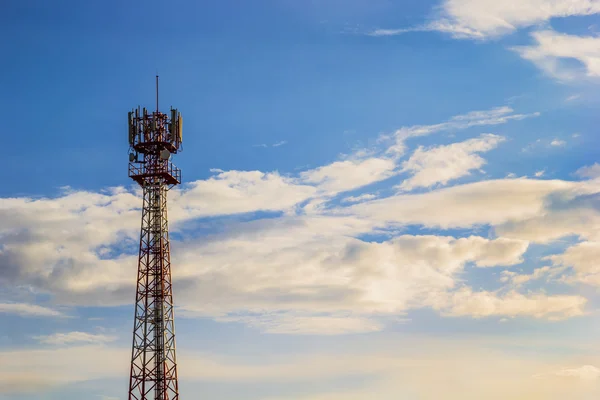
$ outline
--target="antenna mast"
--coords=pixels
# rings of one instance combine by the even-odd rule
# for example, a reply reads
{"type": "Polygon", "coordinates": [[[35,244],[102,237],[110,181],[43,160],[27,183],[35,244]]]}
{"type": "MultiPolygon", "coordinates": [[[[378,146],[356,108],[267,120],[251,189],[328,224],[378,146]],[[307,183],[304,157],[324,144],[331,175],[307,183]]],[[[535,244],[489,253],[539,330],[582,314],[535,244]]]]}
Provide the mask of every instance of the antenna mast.
{"type": "Polygon", "coordinates": [[[158,74],[156,80],[156,113],[149,113],[146,108],[133,110],[128,114],[130,151],[129,176],[143,188],[142,220],[140,237],[136,296],[128,400],[179,400],[175,341],[174,310],[172,288],[169,235],[167,213],[167,194],[169,189],[181,183],[181,171],[170,162],[171,155],[180,152],[182,120],[181,114],[172,108],[169,115],[160,112],[158,106],[158,74]]]}

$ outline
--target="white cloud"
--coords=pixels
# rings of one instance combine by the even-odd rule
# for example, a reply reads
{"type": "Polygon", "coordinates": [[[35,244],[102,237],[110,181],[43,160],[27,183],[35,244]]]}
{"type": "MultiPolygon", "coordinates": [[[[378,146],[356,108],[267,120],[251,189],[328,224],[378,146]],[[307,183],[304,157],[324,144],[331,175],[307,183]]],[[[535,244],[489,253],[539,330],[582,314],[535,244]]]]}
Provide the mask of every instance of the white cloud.
{"type": "Polygon", "coordinates": [[[582,178],[586,178],[593,179],[600,178],[600,164],[596,163],[592,164],[594,165],[583,167],[577,170],[575,174],[580,177],[582,178]]]}
{"type": "Polygon", "coordinates": [[[522,316],[532,316],[536,318],[547,318],[551,320],[560,320],[572,317],[584,315],[584,309],[587,299],[581,296],[568,296],[564,295],[548,296],[542,293],[525,295],[513,291],[503,296],[499,296],[495,293],[483,291],[475,292],[468,288],[461,288],[460,290],[435,297],[432,303],[432,307],[442,311],[443,315],[454,316],[469,316],[477,318],[493,316],[507,316],[511,317],[522,316]]]}
{"type": "Polygon", "coordinates": [[[600,377],[600,369],[594,366],[590,365],[586,365],[576,368],[567,368],[556,372],[555,375],[565,377],[572,377],[577,378],[583,380],[598,380],[600,377]]]}
{"type": "Polygon", "coordinates": [[[389,146],[387,153],[397,157],[403,155],[406,149],[405,141],[410,138],[424,136],[443,131],[452,131],[466,129],[473,127],[490,126],[504,124],[510,121],[517,120],[522,120],[527,118],[540,116],[539,112],[528,114],[515,114],[513,109],[507,106],[504,106],[482,111],[473,111],[466,114],[455,116],[446,122],[430,125],[418,125],[400,128],[391,135],[385,135],[380,138],[380,141],[392,139],[396,142],[389,146]]]}
{"type": "Polygon", "coordinates": [[[546,259],[551,261],[557,267],[565,267],[573,269],[574,275],[564,278],[566,281],[583,283],[594,286],[600,286],[600,265],[598,261],[600,258],[600,243],[596,242],[587,242],[582,242],[570,247],[564,253],[546,257],[546,259]]]}
{"type": "Polygon", "coordinates": [[[410,190],[419,187],[430,187],[436,184],[446,185],[450,181],[469,175],[471,171],[479,169],[485,164],[485,160],[477,154],[491,150],[506,139],[497,135],[485,134],[477,138],[444,146],[433,147],[427,149],[420,147],[413,153],[409,159],[402,164],[402,172],[412,172],[413,176],[403,182],[398,188],[404,190],[410,190]]]}
{"type": "Polygon", "coordinates": [[[532,376],[536,380],[544,380],[546,384],[550,380],[577,381],[581,383],[590,383],[594,384],[600,377],[600,369],[590,364],[578,367],[570,368],[563,368],[543,373],[538,373],[532,376]]]}
{"type": "Polygon", "coordinates": [[[486,36],[482,33],[466,27],[451,23],[446,20],[441,20],[428,23],[417,27],[400,29],[376,29],[367,33],[368,36],[380,37],[385,36],[394,36],[412,32],[429,32],[436,31],[450,34],[456,38],[477,38],[482,39],[486,36]]]}
{"type": "MultiPolygon", "coordinates": [[[[287,141],[280,141],[272,144],[270,147],[279,147],[284,145],[287,144],[287,141]]],[[[254,147],[258,147],[265,148],[269,147],[268,145],[263,143],[264,144],[256,144],[252,146],[254,147]]],[[[223,172],[222,170],[221,172],[223,172]]]]}
{"type": "Polygon", "coordinates": [[[115,284],[119,279],[127,280],[132,277],[122,266],[127,257],[113,259],[101,260],[95,249],[134,239],[139,227],[139,199],[132,194],[117,188],[104,193],[70,192],[56,199],[43,199],[33,200],[24,198],[0,199],[0,237],[3,244],[0,250],[0,282],[8,286],[22,283],[31,284],[36,287],[57,292],[61,290],[85,290],[111,282],[115,284]]]}
{"type": "MultiPolygon", "coordinates": [[[[600,14],[600,3],[596,0],[507,0],[503,1],[489,0],[445,0],[439,9],[440,11],[433,21],[420,26],[402,29],[378,29],[368,34],[372,36],[386,36],[403,34],[408,32],[435,31],[447,33],[456,39],[468,39],[483,40],[509,34],[521,28],[540,25],[554,18],[600,14]]],[[[583,76],[600,77],[600,37],[571,35],[557,32],[547,28],[530,33],[536,44],[516,47],[512,48],[525,59],[530,61],[547,74],[560,80],[567,81],[583,76]],[[578,69],[565,64],[564,60],[576,60],[582,64],[584,75],[578,69]]],[[[566,101],[574,101],[579,95],[569,97],[566,101]]]]}
{"type": "MultiPolygon", "coordinates": [[[[257,327],[273,332],[314,332],[320,328],[330,332],[367,331],[383,326],[378,317],[426,306],[427,293],[451,294],[466,267],[518,264],[527,248],[526,227],[504,227],[509,236],[491,240],[474,236],[462,239],[448,237],[396,235],[408,224],[431,228],[471,227],[528,221],[548,215],[548,196],[586,190],[588,194],[599,191],[591,183],[518,179],[481,182],[417,195],[396,195],[383,199],[361,198],[361,203],[343,207],[331,205],[329,196],[385,179],[396,171],[396,159],[373,155],[375,151],[359,151],[346,159],[290,177],[274,173],[213,170],[213,176],[170,192],[170,219],[176,231],[186,228],[184,223],[198,218],[267,210],[281,212],[282,216],[246,223],[228,222],[218,228],[221,233],[196,238],[187,236],[184,242],[174,242],[173,258],[178,304],[190,313],[250,323],[245,314],[254,313],[257,327]],[[366,234],[393,237],[380,243],[370,243],[358,238],[366,234]],[[282,314],[273,319],[273,311],[282,314]]],[[[17,284],[30,285],[42,294],[49,294],[56,305],[117,305],[129,303],[134,290],[136,257],[134,253],[139,232],[139,194],[116,188],[100,193],[70,191],[55,199],[0,199],[0,281],[5,287],[17,284]]],[[[403,128],[394,133],[392,147],[408,138],[446,130],[499,124],[533,115],[515,114],[511,108],[503,107],[456,116],[441,124],[403,128]]],[[[457,144],[474,151],[486,149],[488,136],[457,144]]],[[[579,232],[583,226],[568,225],[579,232]]]]}
{"type": "Polygon", "coordinates": [[[74,331],[75,332],[61,333],[57,333],[52,335],[38,336],[33,338],[44,344],[59,345],[63,345],[76,343],[101,344],[111,342],[116,340],[116,337],[99,334],[92,334],[84,332],[74,331]]]}
{"type": "Polygon", "coordinates": [[[351,206],[334,212],[340,215],[354,215],[387,224],[398,226],[414,225],[440,229],[469,228],[491,225],[499,236],[544,243],[567,236],[574,235],[600,241],[600,212],[595,203],[600,191],[600,182],[594,181],[571,182],[558,180],[541,180],[520,178],[478,182],[451,187],[420,194],[402,194],[351,206]]]}
{"type": "Polygon", "coordinates": [[[537,268],[530,274],[519,274],[513,271],[506,270],[502,272],[501,282],[510,282],[514,287],[518,287],[526,283],[533,281],[538,280],[546,276],[554,276],[560,273],[564,270],[546,266],[544,267],[537,268]]]}
{"type": "Polygon", "coordinates": [[[437,31],[450,34],[455,39],[473,39],[480,40],[497,37],[511,33],[518,29],[540,24],[553,18],[573,16],[593,15],[600,12],[600,4],[595,0],[506,0],[502,1],[490,0],[444,0],[438,12],[433,21],[415,27],[399,29],[376,29],[367,34],[371,36],[389,36],[398,35],[410,32],[437,31]]]}
{"type": "Polygon", "coordinates": [[[12,350],[0,352],[0,394],[34,393],[70,383],[80,382],[96,378],[96,379],[127,376],[129,351],[112,349],[102,346],[82,346],[62,348],[55,350],[12,350]]]}
{"type": "MultiPolygon", "coordinates": [[[[600,185],[594,181],[583,181],[578,185],[549,193],[545,196],[545,205],[539,212],[520,218],[514,218],[495,224],[495,230],[498,235],[541,243],[547,243],[568,236],[577,236],[583,239],[592,240],[600,240],[600,211],[597,206],[597,200],[600,193],[600,185]]],[[[538,181],[542,182],[558,182],[556,181],[538,181]]]]}
{"type": "Polygon", "coordinates": [[[300,175],[301,182],[316,185],[327,194],[333,194],[359,188],[375,182],[383,180],[393,176],[396,165],[395,160],[384,158],[370,158],[362,159],[358,158],[334,162],[334,163],[311,170],[302,172],[300,175]]]}
{"type": "Polygon", "coordinates": [[[460,38],[469,38],[494,37],[510,33],[517,29],[538,24],[552,18],[595,14],[600,12],[600,3],[595,0],[506,0],[502,1],[490,0],[445,0],[442,6],[442,12],[437,23],[443,26],[451,26],[452,30],[459,32],[453,36],[460,38]]]}
{"type": "Polygon", "coordinates": [[[20,303],[0,303],[0,314],[10,314],[19,315],[25,317],[63,317],[65,316],[62,312],[49,308],[37,305],[20,303]]]}
{"type": "Polygon", "coordinates": [[[472,39],[484,39],[486,34],[477,30],[467,26],[458,24],[451,21],[441,19],[443,20],[434,21],[424,26],[424,30],[431,31],[436,31],[449,34],[454,38],[459,39],[469,38],[472,39]]]}
{"type": "Polygon", "coordinates": [[[581,96],[580,94],[576,94],[574,95],[569,96],[564,100],[567,102],[571,102],[576,100],[580,98],[581,96]]]}
{"type": "MultiPolygon", "coordinates": [[[[215,354],[201,354],[191,351],[178,354],[178,371],[180,380],[206,380],[214,382],[305,382],[351,376],[358,374],[369,374],[380,373],[395,365],[412,365],[419,361],[411,359],[398,360],[388,356],[375,354],[315,354],[289,354],[284,357],[263,357],[249,361],[215,354]]],[[[126,377],[131,349],[104,346],[78,346],[51,350],[26,350],[0,351],[0,394],[35,393],[49,388],[67,384],[94,380],[126,377]]]]}
{"type": "MultiPolygon", "coordinates": [[[[507,0],[503,1],[489,0],[445,0],[442,5],[438,14],[434,20],[421,26],[404,29],[378,29],[369,34],[373,36],[382,36],[397,35],[417,31],[438,31],[450,34],[453,38],[482,40],[501,36],[529,26],[540,25],[554,18],[600,14],[600,3],[596,0],[507,0]]],[[[535,44],[512,48],[525,59],[530,61],[547,74],[560,80],[567,81],[584,76],[593,77],[600,77],[600,37],[571,35],[557,32],[547,28],[531,32],[535,44]],[[579,69],[565,64],[564,60],[575,60],[582,64],[583,75],[579,69]]],[[[579,95],[569,97],[566,101],[574,101],[579,95]]]]}
{"type": "Polygon", "coordinates": [[[372,31],[367,34],[370,36],[376,36],[374,37],[383,36],[391,36],[398,35],[409,32],[419,31],[419,29],[417,28],[410,28],[406,29],[377,29],[372,31]]]}
{"type": "MultiPolygon", "coordinates": [[[[370,318],[383,314],[398,313],[424,306],[427,293],[451,293],[461,272],[470,264],[485,266],[518,264],[529,240],[540,241],[540,233],[557,237],[572,232],[589,235],[594,209],[584,199],[600,190],[593,181],[574,182],[512,179],[467,184],[419,195],[398,195],[341,208],[328,209],[327,213],[300,217],[294,215],[223,226],[224,233],[174,243],[175,286],[178,291],[178,304],[191,311],[215,318],[230,317],[243,312],[287,313],[279,321],[289,327],[294,322],[310,331],[328,318],[337,321],[339,331],[377,326],[370,318]],[[356,238],[364,234],[397,235],[397,229],[413,224],[427,227],[464,228],[490,224],[504,237],[493,241],[475,237],[463,239],[429,236],[402,236],[379,243],[368,243],[356,238]],[[341,322],[338,313],[357,312],[343,316],[355,320],[341,322]],[[573,218],[565,218],[566,211],[581,219],[576,225],[573,218]],[[563,201],[555,209],[549,197],[563,201]],[[368,319],[368,325],[358,324],[368,319]]],[[[137,235],[138,213],[130,204],[130,197],[140,202],[131,194],[118,190],[112,195],[70,193],[64,197],[32,201],[11,198],[3,202],[3,238],[1,280],[6,283],[28,284],[53,296],[54,303],[76,305],[112,305],[129,303],[135,280],[135,255],[101,259],[95,249],[99,246],[137,235]],[[113,218],[136,213],[130,228],[127,218],[115,224],[113,218]],[[19,215],[21,225],[11,222],[14,215],[19,215]],[[117,236],[124,229],[132,230],[117,236]]],[[[279,176],[254,173],[247,175],[225,174],[203,188],[204,194],[214,194],[216,204],[200,213],[197,203],[192,211],[179,217],[180,222],[190,215],[207,215],[253,209],[243,199],[263,185],[279,194],[277,207],[283,208],[304,197],[304,188],[279,176]],[[224,208],[220,201],[240,197],[224,208]]],[[[184,208],[186,198],[198,185],[174,196],[180,201],[173,208],[184,208]]],[[[259,198],[276,198],[274,194],[259,193],[259,198]]],[[[263,323],[263,329],[278,329],[263,323]]]]}
{"type": "Polygon", "coordinates": [[[543,150],[553,149],[557,147],[563,147],[567,145],[567,143],[565,140],[557,139],[537,139],[523,148],[522,147],[522,152],[542,151],[543,150]]]}
{"type": "MultiPolygon", "coordinates": [[[[421,352],[422,356],[406,359],[400,356],[392,354],[399,361],[390,365],[373,379],[362,385],[354,385],[350,388],[344,388],[337,385],[319,390],[315,393],[295,395],[282,395],[270,397],[265,400],[361,400],[372,398],[385,400],[404,399],[427,399],[470,400],[480,399],[499,400],[514,399],[525,400],[560,400],[569,399],[586,400],[594,398],[599,394],[597,385],[581,385],[581,380],[566,377],[562,379],[554,372],[544,375],[544,381],[530,378],[539,376],[535,372],[541,370],[561,371],[556,364],[564,363],[564,359],[542,357],[536,352],[536,357],[516,356],[509,352],[494,351],[487,347],[474,344],[466,345],[455,343],[456,348],[451,350],[445,346],[435,346],[431,351],[411,342],[400,347],[410,346],[421,352]],[[431,384],[432,376],[444,377],[435,384],[431,384]]],[[[378,365],[385,362],[382,358],[380,362],[370,361],[378,365]]],[[[586,367],[593,374],[593,368],[586,367]]]]}
{"type": "MultiPolygon", "coordinates": [[[[324,195],[330,195],[359,188],[391,177],[397,174],[396,159],[405,153],[405,142],[408,138],[428,135],[436,132],[466,129],[472,127],[504,124],[512,120],[520,120],[541,115],[539,113],[527,114],[515,114],[513,109],[509,107],[498,107],[490,110],[470,112],[466,114],[455,116],[443,123],[431,125],[419,125],[401,128],[390,135],[382,135],[379,139],[379,143],[386,143],[387,147],[385,151],[386,156],[374,156],[372,151],[363,150],[356,152],[346,159],[301,173],[299,182],[306,184],[318,186],[320,192],[324,195]]],[[[485,135],[479,138],[445,150],[448,151],[459,150],[472,153],[484,151],[502,140],[499,136],[491,135],[485,135]]],[[[441,156],[445,149],[440,149],[433,153],[441,156]]],[[[468,159],[473,163],[477,163],[476,156],[472,156],[468,159]]],[[[426,175],[429,171],[423,171],[420,176],[426,175]]],[[[465,172],[455,171],[459,175],[465,172]]],[[[404,168],[412,168],[409,164],[404,168]]]]}
{"type": "Polygon", "coordinates": [[[339,335],[349,333],[366,333],[379,331],[383,329],[383,324],[372,319],[359,317],[327,315],[325,316],[313,316],[293,315],[285,314],[265,314],[256,316],[234,316],[220,317],[215,320],[222,322],[242,322],[249,326],[271,334],[330,335],[339,335]]]}
{"type": "Polygon", "coordinates": [[[545,174],[545,170],[539,170],[541,171],[536,171],[534,175],[534,176],[538,178],[543,176],[545,174]]]}
{"type": "MultiPolygon", "coordinates": [[[[258,308],[288,311],[310,330],[316,313],[324,312],[326,318],[333,318],[337,312],[357,311],[367,316],[375,312],[404,311],[415,296],[434,287],[451,288],[454,271],[459,271],[467,261],[483,265],[495,262],[513,263],[526,248],[521,241],[510,243],[498,240],[487,245],[477,238],[469,238],[466,247],[463,240],[430,237],[401,237],[385,243],[365,243],[350,236],[373,231],[378,225],[366,219],[316,216],[312,217],[286,217],[237,225],[226,236],[204,237],[197,242],[175,244],[180,248],[174,256],[174,263],[177,267],[176,284],[181,291],[178,297],[181,305],[194,307],[200,303],[204,312],[214,317],[236,311],[251,311],[258,308]],[[447,257],[440,260],[440,249],[428,254],[438,246],[449,246],[447,257]],[[428,257],[436,257],[440,265],[429,264],[428,257]],[[495,259],[495,248],[499,248],[503,258],[495,259]],[[433,249],[418,245],[431,241],[433,249]],[[300,319],[298,313],[308,313],[305,319],[300,319]]],[[[3,269],[2,280],[31,284],[43,292],[52,294],[54,302],[76,305],[114,305],[129,303],[135,280],[135,255],[103,260],[83,242],[70,243],[63,240],[51,241],[55,236],[42,236],[31,242],[9,236],[5,246],[11,246],[10,269],[3,269]]],[[[350,321],[336,320],[343,330],[360,327],[350,321]]],[[[85,225],[73,224],[68,233],[76,238],[79,229],[88,229],[85,225]]],[[[68,209],[55,214],[59,224],[69,216],[68,209]]],[[[91,203],[86,210],[92,214],[98,214],[91,203]]],[[[61,197],[57,204],[72,202],[61,197]]],[[[34,201],[31,206],[41,207],[34,201]]],[[[45,213],[47,219],[53,214],[45,213]]]]}
{"type": "Polygon", "coordinates": [[[453,288],[457,277],[469,262],[481,267],[519,264],[527,247],[527,242],[503,239],[490,240],[478,237],[456,239],[449,237],[425,236],[401,236],[382,243],[367,243],[356,239],[324,234],[324,232],[282,226],[257,233],[256,237],[244,235],[222,241],[212,241],[193,246],[194,251],[186,254],[194,265],[178,259],[179,271],[194,277],[195,284],[179,292],[178,298],[185,311],[194,315],[217,316],[221,314],[229,320],[247,321],[254,320],[257,327],[273,332],[313,333],[319,328],[324,332],[369,331],[377,328],[381,325],[365,318],[372,316],[392,315],[428,305],[426,300],[431,293],[442,293],[453,288]],[[243,316],[244,312],[259,313],[251,318],[243,316]],[[211,266],[198,271],[197,264],[211,266]],[[279,229],[285,229],[287,236],[283,237],[279,229]],[[286,266],[291,263],[296,267],[291,270],[286,266]],[[259,315],[266,313],[267,322],[259,315]],[[278,311],[281,315],[271,315],[278,311]]]}
{"type": "Polygon", "coordinates": [[[403,194],[351,206],[339,212],[363,217],[375,221],[408,225],[421,225],[431,228],[471,228],[477,225],[491,224],[496,225],[511,221],[520,221],[544,214],[546,197],[554,193],[558,193],[576,188],[578,183],[555,180],[547,181],[519,178],[476,182],[437,190],[421,194],[403,194]]]}
{"type": "Polygon", "coordinates": [[[206,180],[197,181],[187,185],[187,189],[172,192],[170,218],[177,220],[184,220],[201,217],[251,212],[262,210],[278,211],[288,209],[316,194],[316,187],[305,185],[299,185],[291,178],[287,178],[275,173],[265,173],[258,171],[228,171],[219,173],[206,180]]]}
{"type": "MultiPolygon", "coordinates": [[[[393,339],[378,337],[378,341],[357,339],[338,343],[325,351],[307,351],[286,349],[283,354],[261,353],[260,357],[233,357],[229,355],[190,351],[178,353],[179,379],[186,384],[196,380],[235,384],[310,383],[315,388],[300,397],[294,396],[288,397],[277,391],[271,391],[277,399],[332,400],[358,400],[369,398],[389,400],[417,395],[426,399],[488,399],[497,400],[525,398],[531,400],[583,399],[581,389],[573,385],[574,377],[588,376],[595,377],[592,357],[573,358],[555,354],[550,357],[538,357],[544,347],[539,341],[524,341],[519,338],[487,338],[472,336],[468,338],[437,339],[423,335],[417,336],[402,335],[393,339]],[[345,389],[339,387],[340,378],[358,380],[358,384],[345,389]],[[530,377],[540,371],[552,371],[544,383],[530,377]],[[509,350],[525,343],[531,351],[519,354],[509,350]],[[431,375],[446,377],[435,385],[431,385],[431,375]],[[562,365],[583,365],[583,368],[561,368],[562,365]],[[321,384],[335,381],[336,385],[321,384]],[[564,380],[556,378],[561,376],[567,376],[564,380]]],[[[37,394],[46,389],[79,382],[109,379],[123,379],[128,373],[130,349],[104,346],[80,346],[48,350],[20,349],[0,352],[0,394],[37,394]]],[[[547,346],[574,349],[574,344],[554,341],[547,346]]],[[[585,394],[597,393],[597,389],[587,387],[585,394]]],[[[585,350],[589,354],[594,345],[586,345],[585,350]]]]}
{"type": "Polygon", "coordinates": [[[377,195],[373,194],[366,193],[358,196],[350,196],[343,199],[342,201],[346,203],[357,203],[362,202],[367,200],[371,200],[377,198],[377,195]]]}
{"type": "Polygon", "coordinates": [[[532,45],[515,47],[514,50],[518,52],[523,58],[532,62],[547,74],[558,79],[568,81],[582,76],[578,69],[564,65],[563,60],[576,60],[581,63],[586,76],[591,77],[600,77],[600,38],[596,37],[585,37],[560,33],[550,30],[542,30],[531,34],[536,43],[532,45]]]}
{"type": "MultiPolygon", "coordinates": [[[[46,293],[55,294],[53,301],[64,304],[79,304],[89,297],[99,304],[110,305],[126,296],[130,297],[135,277],[136,256],[133,251],[123,254],[123,246],[135,251],[139,231],[139,224],[141,200],[133,194],[121,188],[114,188],[105,193],[69,192],[55,199],[36,199],[16,198],[0,199],[0,283],[9,286],[16,284],[29,284],[46,293]],[[107,257],[115,247],[117,256],[107,257]]],[[[267,210],[283,210],[291,208],[298,202],[310,197],[315,191],[315,187],[298,185],[275,173],[247,172],[221,172],[207,180],[195,182],[180,191],[176,190],[170,192],[170,221],[176,223],[199,217],[267,210]]]]}

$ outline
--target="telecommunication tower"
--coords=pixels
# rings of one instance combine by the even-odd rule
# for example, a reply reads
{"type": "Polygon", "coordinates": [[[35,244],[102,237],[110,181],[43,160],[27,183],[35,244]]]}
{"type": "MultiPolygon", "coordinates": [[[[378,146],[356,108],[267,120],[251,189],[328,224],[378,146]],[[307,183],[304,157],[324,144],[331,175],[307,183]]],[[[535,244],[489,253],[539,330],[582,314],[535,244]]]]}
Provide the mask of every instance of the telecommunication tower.
{"type": "Polygon", "coordinates": [[[181,150],[182,138],[182,116],[176,109],[171,109],[170,115],[159,112],[158,104],[158,75],[156,81],[156,111],[150,112],[139,107],[128,114],[130,152],[129,157],[129,176],[143,188],[143,203],[138,266],[129,390],[129,400],[175,400],[179,398],[178,391],[177,368],[175,349],[175,337],[169,238],[167,212],[167,193],[170,188],[181,183],[181,171],[170,162],[171,155],[176,154],[181,150]]]}

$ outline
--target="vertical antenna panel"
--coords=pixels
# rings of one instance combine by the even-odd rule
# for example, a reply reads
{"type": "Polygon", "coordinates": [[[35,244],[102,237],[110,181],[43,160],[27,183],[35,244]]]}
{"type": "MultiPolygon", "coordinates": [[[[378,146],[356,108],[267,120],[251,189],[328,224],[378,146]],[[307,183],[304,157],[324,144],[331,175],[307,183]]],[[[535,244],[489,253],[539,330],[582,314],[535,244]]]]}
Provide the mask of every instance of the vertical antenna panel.
{"type": "Polygon", "coordinates": [[[178,142],[181,143],[182,143],[182,124],[183,122],[181,114],[179,112],[178,119],[178,142]]]}
{"type": "Polygon", "coordinates": [[[177,110],[175,109],[171,109],[171,114],[169,126],[169,129],[171,133],[173,142],[174,141],[176,141],[177,135],[177,110]]]}
{"type": "Polygon", "coordinates": [[[132,116],[132,112],[129,112],[128,115],[128,128],[129,142],[130,146],[132,146],[134,142],[135,131],[134,128],[135,128],[134,123],[132,116]]]}

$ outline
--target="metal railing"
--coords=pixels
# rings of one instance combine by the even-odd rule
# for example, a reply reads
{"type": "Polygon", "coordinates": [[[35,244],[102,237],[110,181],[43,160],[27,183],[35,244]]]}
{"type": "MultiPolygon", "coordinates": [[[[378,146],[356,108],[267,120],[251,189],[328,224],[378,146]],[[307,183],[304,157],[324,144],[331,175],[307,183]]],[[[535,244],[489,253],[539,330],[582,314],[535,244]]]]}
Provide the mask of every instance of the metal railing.
{"type": "Polygon", "coordinates": [[[167,183],[181,183],[181,170],[173,165],[170,161],[165,164],[161,164],[166,168],[156,168],[148,169],[143,165],[137,165],[134,163],[129,163],[128,174],[129,177],[139,182],[145,178],[160,177],[164,178],[167,183]]]}

